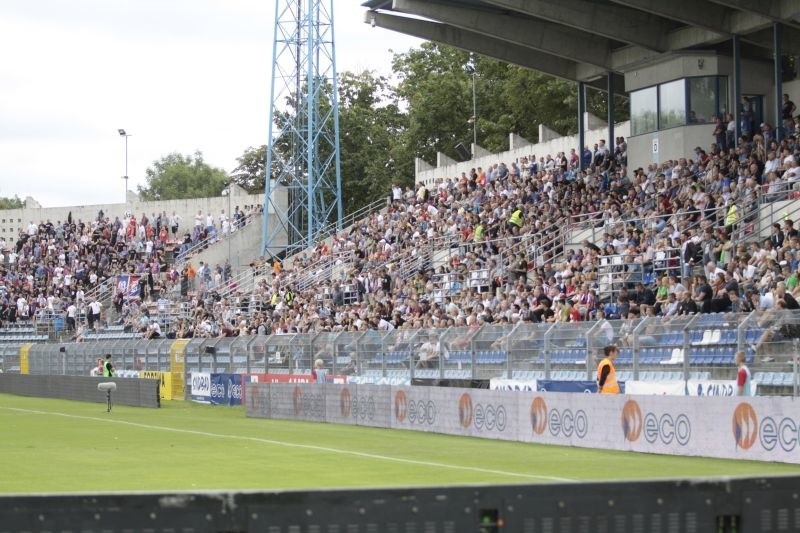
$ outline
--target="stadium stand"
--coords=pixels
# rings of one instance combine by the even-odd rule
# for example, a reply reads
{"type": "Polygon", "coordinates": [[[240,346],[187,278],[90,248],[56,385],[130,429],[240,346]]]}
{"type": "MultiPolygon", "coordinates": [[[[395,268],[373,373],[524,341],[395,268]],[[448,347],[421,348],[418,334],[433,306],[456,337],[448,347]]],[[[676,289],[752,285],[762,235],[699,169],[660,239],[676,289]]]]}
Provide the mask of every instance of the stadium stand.
{"type": "MultiPolygon", "coordinates": [[[[201,265],[196,271],[183,259],[216,235],[213,217],[210,226],[196,225],[183,244],[169,240],[167,215],[109,217],[100,212],[96,220],[32,223],[2,258],[6,268],[0,288],[0,317],[6,325],[23,325],[7,335],[0,330],[0,342],[42,342],[56,338],[83,341],[115,341],[141,337],[206,339],[257,335],[292,336],[378,333],[382,341],[355,355],[361,375],[410,376],[412,366],[422,375],[482,378],[528,371],[520,365],[542,365],[567,377],[590,377],[594,352],[605,341],[621,345],[620,366],[654,367],[649,377],[667,377],[684,364],[711,369],[731,366],[736,349],[746,350],[750,361],[772,358],[770,345],[800,336],[792,318],[779,318],[782,309],[797,310],[800,239],[788,211],[764,238],[761,217],[775,203],[795,199],[800,149],[794,134],[779,142],[757,135],[728,150],[715,144],[686,158],[633,170],[627,168],[627,145],[620,137],[612,149],[583,150],[588,167],[580,170],[577,152],[526,158],[411,187],[393,186],[388,202],[293,259],[256,262],[238,278],[223,266],[201,265]],[[103,309],[101,322],[90,324],[90,303],[122,273],[138,276],[138,296],[117,298],[103,309]],[[165,251],[170,244],[179,246],[171,263],[165,251]]],[[[302,358],[293,358],[294,369],[310,369],[312,347],[304,347],[302,358]]],[[[199,354],[186,357],[191,368],[205,369],[199,354]]],[[[286,361],[291,350],[275,349],[286,361]]]]}

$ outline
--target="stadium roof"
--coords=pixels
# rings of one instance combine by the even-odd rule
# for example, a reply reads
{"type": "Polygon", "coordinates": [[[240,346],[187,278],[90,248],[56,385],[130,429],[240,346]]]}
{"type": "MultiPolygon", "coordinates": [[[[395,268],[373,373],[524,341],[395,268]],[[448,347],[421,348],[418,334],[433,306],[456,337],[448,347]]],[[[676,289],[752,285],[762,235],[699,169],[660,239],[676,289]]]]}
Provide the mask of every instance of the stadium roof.
{"type": "MultiPolygon", "coordinates": [[[[740,36],[741,57],[773,61],[773,24],[781,22],[783,53],[800,55],[800,0],[369,0],[361,4],[369,9],[365,21],[375,26],[457,47],[562,78],[605,87],[605,77],[610,72],[619,75],[668,56],[696,51],[711,51],[730,56],[732,35],[740,36]]],[[[622,89],[622,76],[616,76],[615,85],[622,89]]]]}

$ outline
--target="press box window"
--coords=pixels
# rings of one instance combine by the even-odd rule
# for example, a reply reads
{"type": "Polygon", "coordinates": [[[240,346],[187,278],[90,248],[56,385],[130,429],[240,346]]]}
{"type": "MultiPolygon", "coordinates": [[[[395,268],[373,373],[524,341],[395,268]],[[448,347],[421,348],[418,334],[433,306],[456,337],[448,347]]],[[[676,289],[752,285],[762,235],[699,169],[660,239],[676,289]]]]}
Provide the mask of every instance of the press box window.
{"type": "Polygon", "coordinates": [[[652,132],[657,131],[657,110],[658,98],[656,86],[636,91],[631,93],[630,100],[631,135],[639,135],[652,132]]]}
{"type": "Polygon", "coordinates": [[[712,77],[700,77],[687,79],[688,97],[688,107],[690,111],[689,124],[713,123],[716,116],[721,116],[724,122],[725,116],[729,111],[728,102],[727,78],[714,76],[712,77]]]}
{"type": "Polygon", "coordinates": [[[659,129],[668,129],[674,127],[681,126],[686,124],[686,101],[685,80],[681,79],[675,81],[659,85],[659,129]]]}

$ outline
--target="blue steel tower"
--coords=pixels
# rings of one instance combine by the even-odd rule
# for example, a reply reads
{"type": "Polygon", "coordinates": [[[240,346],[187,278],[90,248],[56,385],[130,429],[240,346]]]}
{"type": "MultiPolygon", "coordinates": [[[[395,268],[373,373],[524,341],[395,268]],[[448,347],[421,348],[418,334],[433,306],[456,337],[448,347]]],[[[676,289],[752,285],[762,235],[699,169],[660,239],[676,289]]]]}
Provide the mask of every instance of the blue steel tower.
{"type": "Polygon", "coordinates": [[[287,256],[308,248],[320,238],[341,227],[342,216],[337,79],[334,45],[333,0],[276,0],[275,21],[266,169],[265,210],[262,247],[262,254],[267,258],[285,252],[287,256]]]}

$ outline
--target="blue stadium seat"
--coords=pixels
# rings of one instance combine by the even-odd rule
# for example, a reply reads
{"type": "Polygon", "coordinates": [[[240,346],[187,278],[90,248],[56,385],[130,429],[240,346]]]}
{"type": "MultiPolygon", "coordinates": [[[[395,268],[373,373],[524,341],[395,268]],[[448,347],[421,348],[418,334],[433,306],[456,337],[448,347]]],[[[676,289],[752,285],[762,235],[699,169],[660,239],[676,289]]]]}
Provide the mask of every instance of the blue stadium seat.
{"type": "Polygon", "coordinates": [[[643,348],[640,353],[640,360],[642,364],[647,365],[655,365],[660,363],[662,359],[659,353],[659,350],[655,348],[643,348]]]}
{"type": "Polygon", "coordinates": [[[660,347],[656,349],[656,356],[659,360],[659,363],[670,360],[672,353],[672,349],[668,347],[660,347]]]}
{"type": "Polygon", "coordinates": [[[495,365],[499,363],[499,357],[498,352],[492,351],[477,351],[476,354],[476,364],[491,365],[495,365]]]}
{"type": "Polygon", "coordinates": [[[690,357],[690,365],[710,365],[712,361],[712,355],[710,349],[704,346],[693,347],[690,357]]]}
{"type": "Polygon", "coordinates": [[[627,364],[631,364],[633,360],[633,350],[630,348],[621,348],[616,363],[622,365],[627,364]]]}
{"type": "Polygon", "coordinates": [[[471,353],[468,351],[450,351],[450,357],[449,361],[453,363],[467,363],[471,361],[471,353]]]}
{"type": "Polygon", "coordinates": [[[568,358],[568,351],[563,349],[556,349],[551,352],[551,363],[562,364],[566,362],[568,358]]]}
{"type": "Polygon", "coordinates": [[[582,348],[573,348],[568,351],[568,356],[569,362],[574,363],[581,361],[585,361],[586,355],[586,350],[582,348]]]}

